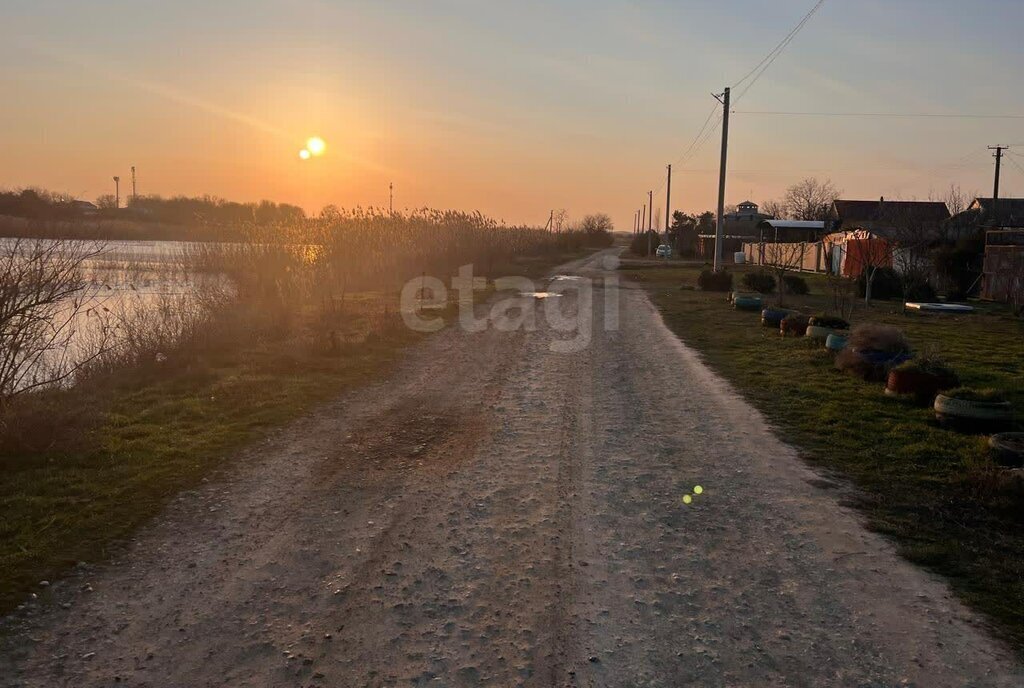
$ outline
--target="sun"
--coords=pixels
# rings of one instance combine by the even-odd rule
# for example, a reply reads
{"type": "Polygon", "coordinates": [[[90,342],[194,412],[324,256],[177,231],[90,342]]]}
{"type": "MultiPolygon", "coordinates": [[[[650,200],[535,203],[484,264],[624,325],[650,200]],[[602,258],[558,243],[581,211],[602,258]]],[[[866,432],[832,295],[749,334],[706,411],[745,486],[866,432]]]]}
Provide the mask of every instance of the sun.
{"type": "Polygon", "coordinates": [[[314,156],[319,156],[323,155],[326,149],[326,143],[321,137],[310,137],[306,143],[306,150],[314,156]]]}
{"type": "Polygon", "coordinates": [[[311,157],[311,152],[307,149],[303,149],[299,151],[299,155],[300,159],[305,160],[309,160],[311,157]]]}

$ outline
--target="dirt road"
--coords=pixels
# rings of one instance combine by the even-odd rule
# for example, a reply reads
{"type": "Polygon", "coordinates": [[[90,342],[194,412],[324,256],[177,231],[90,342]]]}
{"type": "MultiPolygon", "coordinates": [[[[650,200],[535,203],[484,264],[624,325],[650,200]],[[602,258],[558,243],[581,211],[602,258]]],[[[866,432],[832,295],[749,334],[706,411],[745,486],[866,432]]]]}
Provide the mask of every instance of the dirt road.
{"type": "MultiPolygon", "coordinates": [[[[336,401],[244,454],[232,474],[182,496],[111,565],[82,571],[52,589],[58,603],[39,613],[2,646],[0,686],[901,686],[1015,686],[1024,681],[1016,662],[934,578],[906,564],[838,502],[843,491],[803,467],[794,450],[778,440],[757,414],[669,333],[641,290],[598,282],[593,294],[594,322],[591,345],[573,354],[552,352],[550,344],[563,336],[539,319],[537,331],[467,333],[454,326],[426,340],[389,380],[336,401]]],[[[606,253],[565,269],[587,277],[605,278],[606,253]]],[[[574,313],[581,299],[570,292],[555,298],[563,312],[574,313]]]]}

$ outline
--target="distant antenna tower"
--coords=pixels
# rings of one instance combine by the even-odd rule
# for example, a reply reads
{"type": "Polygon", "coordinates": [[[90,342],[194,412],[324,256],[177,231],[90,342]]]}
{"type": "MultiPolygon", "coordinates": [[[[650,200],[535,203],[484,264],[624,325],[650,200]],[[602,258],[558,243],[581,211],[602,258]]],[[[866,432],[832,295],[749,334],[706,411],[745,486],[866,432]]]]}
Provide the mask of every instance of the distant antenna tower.
{"type": "Polygon", "coordinates": [[[137,198],[136,175],[136,170],[135,166],[131,166],[132,197],[132,205],[136,204],[137,198]]]}

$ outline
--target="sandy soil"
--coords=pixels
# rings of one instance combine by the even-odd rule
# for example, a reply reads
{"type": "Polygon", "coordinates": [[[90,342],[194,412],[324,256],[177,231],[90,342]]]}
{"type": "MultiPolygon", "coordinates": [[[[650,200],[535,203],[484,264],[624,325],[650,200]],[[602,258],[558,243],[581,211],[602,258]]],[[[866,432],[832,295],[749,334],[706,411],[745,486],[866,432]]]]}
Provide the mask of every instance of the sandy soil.
{"type": "MultiPolygon", "coordinates": [[[[845,488],[808,470],[754,411],[667,330],[641,290],[608,284],[595,290],[594,341],[577,354],[552,353],[550,343],[562,336],[540,321],[537,331],[465,333],[453,327],[426,340],[388,380],[338,400],[244,453],[235,471],[181,497],[108,566],[87,568],[48,589],[56,601],[6,624],[12,633],[0,648],[0,686],[922,686],[1016,686],[1024,677],[1010,653],[935,578],[900,560],[885,541],[864,529],[856,515],[839,505],[845,488]],[[606,328],[605,297],[618,305],[618,329],[606,328]],[[698,485],[705,489],[688,505],[681,500],[698,485]]],[[[604,277],[606,253],[563,269],[587,276],[604,277]]],[[[580,300],[566,292],[559,305],[571,313],[580,300]]]]}

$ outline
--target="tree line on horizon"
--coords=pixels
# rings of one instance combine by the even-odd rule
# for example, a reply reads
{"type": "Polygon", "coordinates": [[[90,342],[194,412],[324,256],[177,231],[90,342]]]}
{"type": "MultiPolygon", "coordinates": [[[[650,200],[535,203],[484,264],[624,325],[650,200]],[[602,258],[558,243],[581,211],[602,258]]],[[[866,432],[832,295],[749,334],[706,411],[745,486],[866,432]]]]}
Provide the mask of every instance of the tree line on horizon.
{"type": "Polygon", "coordinates": [[[0,191],[0,215],[33,220],[73,220],[88,217],[103,219],[128,219],[141,222],[151,222],[175,225],[201,224],[222,225],[236,225],[251,224],[262,225],[285,224],[307,219],[305,211],[299,206],[265,200],[257,202],[236,202],[209,195],[196,197],[148,195],[135,197],[127,196],[126,207],[118,208],[114,195],[108,194],[96,198],[95,209],[83,204],[67,194],[34,188],[0,191]]]}

